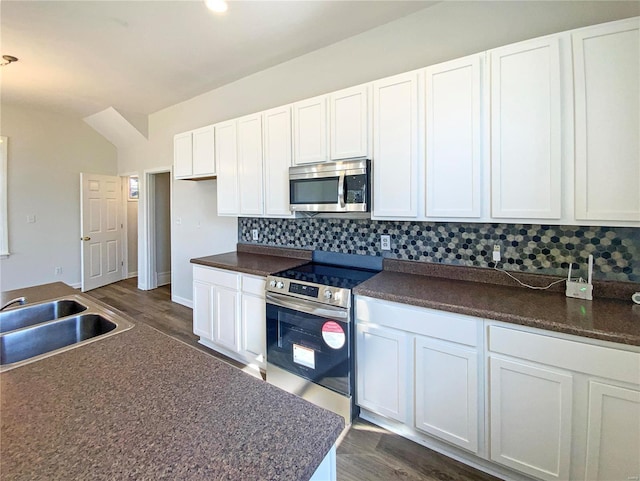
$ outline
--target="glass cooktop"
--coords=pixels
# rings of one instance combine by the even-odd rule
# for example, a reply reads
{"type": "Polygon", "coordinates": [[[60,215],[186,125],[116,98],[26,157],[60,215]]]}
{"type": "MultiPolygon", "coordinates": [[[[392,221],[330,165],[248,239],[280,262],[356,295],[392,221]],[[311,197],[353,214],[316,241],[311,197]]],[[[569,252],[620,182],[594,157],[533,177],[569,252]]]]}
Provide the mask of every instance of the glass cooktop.
{"type": "Polygon", "coordinates": [[[329,286],[350,289],[365,281],[378,273],[378,270],[350,267],[346,267],[312,262],[301,266],[273,274],[274,277],[279,277],[294,280],[317,284],[323,286],[329,286]]]}

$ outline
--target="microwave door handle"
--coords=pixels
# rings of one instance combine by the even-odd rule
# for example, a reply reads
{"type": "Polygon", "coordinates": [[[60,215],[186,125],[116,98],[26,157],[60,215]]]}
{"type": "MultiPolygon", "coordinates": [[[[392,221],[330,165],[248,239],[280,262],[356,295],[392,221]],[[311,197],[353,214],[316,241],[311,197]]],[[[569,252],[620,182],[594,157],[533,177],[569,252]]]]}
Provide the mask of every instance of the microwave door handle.
{"type": "Polygon", "coordinates": [[[338,191],[338,195],[339,203],[341,208],[345,208],[346,205],[345,200],[345,175],[344,171],[342,171],[339,176],[338,191]]]}
{"type": "Polygon", "coordinates": [[[341,308],[332,308],[330,307],[324,308],[312,306],[307,302],[298,300],[293,298],[285,298],[267,293],[266,298],[266,302],[273,305],[298,311],[312,315],[327,318],[335,318],[348,319],[348,310],[341,308]]]}

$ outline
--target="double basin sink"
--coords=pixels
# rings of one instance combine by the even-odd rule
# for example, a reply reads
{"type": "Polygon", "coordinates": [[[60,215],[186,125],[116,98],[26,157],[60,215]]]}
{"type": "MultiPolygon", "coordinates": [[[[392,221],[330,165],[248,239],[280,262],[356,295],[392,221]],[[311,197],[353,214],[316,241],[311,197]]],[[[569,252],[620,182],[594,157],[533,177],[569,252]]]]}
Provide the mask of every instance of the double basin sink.
{"type": "Polygon", "coordinates": [[[124,331],[132,328],[133,324],[106,308],[99,305],[84,297],[77,295],[73,295],[44,302],[15,308],[0,312],[0,372],[8,370],[124,331]]]}

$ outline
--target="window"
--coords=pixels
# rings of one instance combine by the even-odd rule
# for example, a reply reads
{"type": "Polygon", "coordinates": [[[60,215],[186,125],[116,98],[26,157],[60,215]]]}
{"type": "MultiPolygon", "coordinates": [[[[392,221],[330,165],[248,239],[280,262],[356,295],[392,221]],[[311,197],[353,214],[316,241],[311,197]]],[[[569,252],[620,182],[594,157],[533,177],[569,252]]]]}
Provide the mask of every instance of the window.
{"type": "Polygon", "coordinates": [[[130,176],[128,180],[129,180],[128,196],[128,200],[138,200],[139,198],[139,180],[138,176],[130,176]]]}
{"type": "Polygon", "coordinates": [[[8,244],[8,230],[7,207],[7,145],[8,141],[7,137],[0,136],[0,255],[9,255],[8,244]]]}

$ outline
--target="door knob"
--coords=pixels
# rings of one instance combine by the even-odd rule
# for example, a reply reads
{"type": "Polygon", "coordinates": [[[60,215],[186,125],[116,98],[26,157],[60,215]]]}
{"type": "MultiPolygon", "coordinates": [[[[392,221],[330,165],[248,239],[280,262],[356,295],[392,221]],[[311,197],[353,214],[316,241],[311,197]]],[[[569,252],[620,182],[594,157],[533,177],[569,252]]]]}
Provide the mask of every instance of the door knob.
{"type": "Polygon", "coordinates": [[[91,239],[91,238],[87,236],[83,237],[82,236],[81,240],[86,241],[92,240],[91,239]]]}

